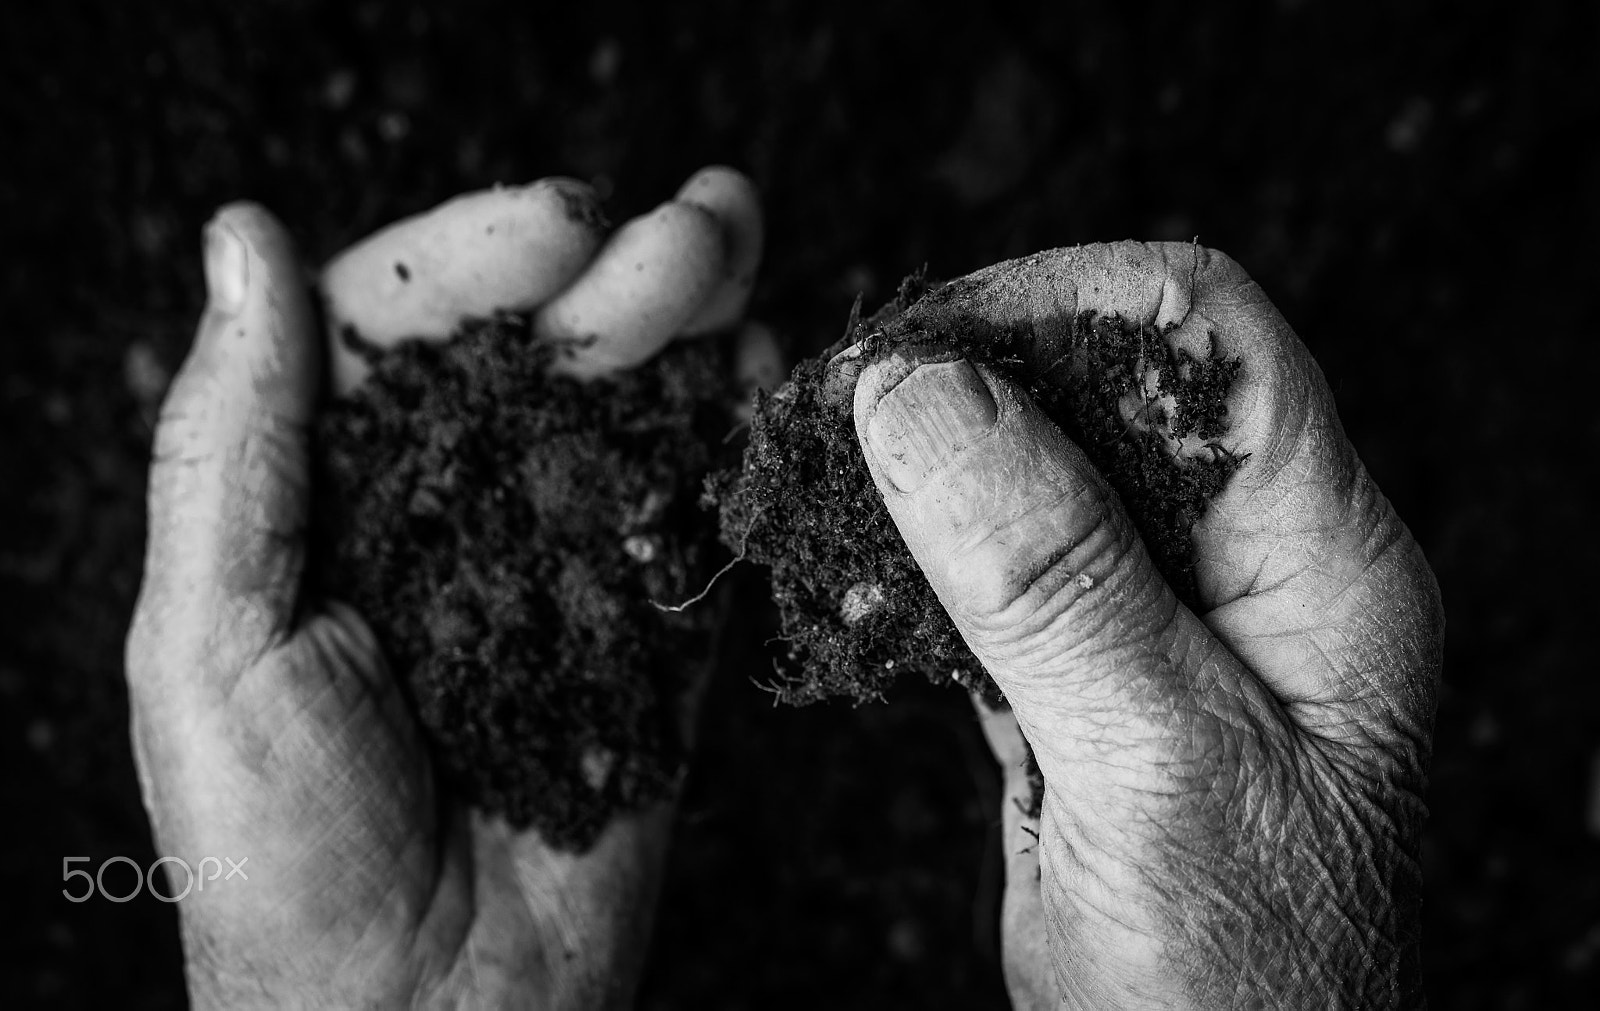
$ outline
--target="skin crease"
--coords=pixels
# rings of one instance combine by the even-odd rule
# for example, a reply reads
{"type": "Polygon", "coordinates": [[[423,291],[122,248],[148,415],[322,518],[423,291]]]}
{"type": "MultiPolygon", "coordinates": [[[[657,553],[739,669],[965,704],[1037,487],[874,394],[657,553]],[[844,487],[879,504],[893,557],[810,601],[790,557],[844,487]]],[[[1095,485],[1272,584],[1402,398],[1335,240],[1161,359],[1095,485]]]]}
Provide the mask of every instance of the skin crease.
{"type": "MultiPolygon", "coordinates": [[[[552,851],[538,839],[441,799],[416,726],[365,622],[344,605],[299,600],[308,500],[307,432],[315,411],[326,348],[316,330],[300,264],[283,227],[260,207],[237,203],[221,210],[206,230],[208,303],[194,346],[165,403],[153,454],[145,577],[126,649],[133,743],[143,795],[160,852],[197,866],[203,857],[247,857],[248,880],[216,881],[179,904],[188,987],[196,1006],[388,1006],[396,1004],[576,1008],[628,1006],[646,948],[673,804],[614,820],[594,847],[582,856],[552,851]]],[[[739,350],[740,376],[755,381],[782,370],[770,332],[747,327],[739,350]]],[[[448,297],[471,303],[472,292],[446,292],[448,297]]]]}
{"type": "MultiPolygon", "coordinates": [[[[975,372],[993,402],[993,425],[897,486],[869,436],[865,453],[901,531],[966,638],[1014,703],[1016,715],[984,714],[984,729],[1007,773],[1007,798],[1020,799],[1022,741],[1032,744],[1048,783],[1042,820],[1005,815],[1009,858],[1003,917],[1008,985],[1018,1006],[1386,1006],[1418,1000],[1416,846],[1442,624],[1436,586],[1416,546],[1345,442],[1320,372],[1278,314],[1231,260],[1189,247],[1118,244],[1043,254],[982,271],[963,282],[966,305],[993,320],[1032,322],[1045,360],[1063,319],[1087,307],[1178,325],[1171,337],[1200,350],[1206,329],[1246,364],[1232,402],[1230,444],[1253,455],[1196,530],[1202,606],[1193,614],[1172,600],[1115,501],[1079,453],[993,372],[975,372]]],[[[285,231],[260,208],[234,205],[208,229],[210,304],[157,431],[146,576],[127,651],[134,750],[159,849],[196,865],[203,856],[249,856],[249,882],[217,882],[180,904],[189,985],[195,1004],[530,1004],[551,1008],[627,1004],[648,931],[669,808],[615,822],[591,853],[572,858],[439,801],[411,719],[363,621],[337,603],[315,608],[297,596],[307,496],[305,445],[323,355],[285,231]]],[[[894,362],[863,371],[855,393],[858,422],[868,432],[885,396],[938,405],[951,375],[894,362]]]]}
{"type": "Polygon", "coordinates": [[[1017,1007],[1384,1007],[1421,1005],[1419,846],[1443,624],[1437,585],[1421,551],[1344,439],[1326,382],[1305,348],[1257,286],[1225,255],[1191,246],[1123,243],[1053,251],[999,265],[956,282],[954,306],[1000,325],[1028,324],[1036,339],[1031,368],[1059,361],[1062,335],[1078,311],[1116,312],[1171,329],[1169,339],[1203,356],[1214,334],[1218,353],[1241,359],[1224,444],[1251,456],[1195,528],[1199,607],[1180,605],[1155,569],[1116,497],[1085,457],[1009,382],[985,366],[894,355],[859,372],[853,406],[865,456],[899,530],[967,642],[1009,698],[1011,713],[979,712],[1012,798],[1026,796],[1022,741],[1032,745],[1047,784],[1040,821],[1005,811],[1008,870],[1002,923],[1008,986],[1017,1007]]]}

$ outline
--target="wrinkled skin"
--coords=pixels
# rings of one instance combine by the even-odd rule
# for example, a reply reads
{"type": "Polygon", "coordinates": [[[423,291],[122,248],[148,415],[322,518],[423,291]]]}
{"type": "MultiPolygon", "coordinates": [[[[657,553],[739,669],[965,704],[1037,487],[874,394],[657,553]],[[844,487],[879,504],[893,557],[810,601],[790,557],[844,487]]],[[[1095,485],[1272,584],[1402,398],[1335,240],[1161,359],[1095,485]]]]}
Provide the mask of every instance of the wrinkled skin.
{"type": "Polygon", "coordinates": [[[1195,528],[1199,607],[1182,606],[1153,566],[1116,496],[1085,458],[1016,387],[983,365],[899,355],[867,367],[855,382],[854,414],[869,466],[901,533],[967,642],[1008,697],[1011,712],[978,711],[1006,778],[1007,883],[1002,925],[1008,986],[1017,1007],[1383,1007],[1421,1004],[1419,840],[1443,627],[1438,587],[1420,549],[1344,438],[1327,384],[1308,352],[1260,289],[1225,255],[1191,246],[1123,243],[1054,251],[992,267],[960,281],[959,307],[997,323],[1033,325],[1035,368],[1057,361],[1065,326],[1079,310],[1114,312],[1174,328],[1169,338],[1203,357],[1212,331],[1220,354],[1241,359],[1224,444],[1250,457],[1195,528]],[[1040,820],[1025,817],[1024,741],[1032,746],[1047,785],[1040,820]]]}
{"type": "MultiPolygon", "coordinates": [[[[300,599],[309,489],[308,440],[327,349],[316,331],[303,272],[284,230],[264,209],[245,203],[224,208],[206,230],[209,302],[192,351],[168,396],[155,441],[145,578],[126,649],[133,745],[158,850],[197,866],[205,857],[244,859],[248,880],[217,881],[179,902],[188,986],[196,1006],[626,1006],[646,947],[673,804],[615,820],[592,849],[580,856],[551,850],[533,832],[519,832],[441,797],[417,727],[366,623],[343,604],[300,599]]],[[[740,351],[742,379],[767,382],[780,366],[768,333],[747,330],[740,351]]],[[[169,877],[168,895],[186,884],[181,871],[169,877]]]]}

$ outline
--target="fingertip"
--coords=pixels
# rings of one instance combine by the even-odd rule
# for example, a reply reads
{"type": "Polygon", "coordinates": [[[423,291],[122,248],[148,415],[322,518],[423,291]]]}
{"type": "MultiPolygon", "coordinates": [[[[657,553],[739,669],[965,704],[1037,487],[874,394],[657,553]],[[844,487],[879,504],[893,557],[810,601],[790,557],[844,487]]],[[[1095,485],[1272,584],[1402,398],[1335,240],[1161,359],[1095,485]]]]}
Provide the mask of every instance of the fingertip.
{"type": "Polygon", "coordinates": [[[231,316],[242,310],[249,287],[249,254],[244,241],[237,230],[215,216],[204,228],[202,234],[203,266],[208,298],[207,310],[231,316]]]}
{"type": "Polygon", "coordinates": [[[551,176],[523,186],[499,187],[463,194],[423,212],[388,225],[335,256],[320,272],[335,392],[342,394],[357,386],[368,370],[363,358],[346,345],[346,334],[353,332],[370,345],[384,349],[409,339],[445,341],[465,320],[490,316],[497,311],[530,311],[546,303],[581,276],[605,238],[606,223],[593,188],[575,179],[551,176]]]}
{"type": "Polygon", "coordinates": [[[865,368],[856,382],[854,415],[858,435],[881,489],[910,495],[923,487],[936,473],[959,460],[973,443],[983,439],[994,429],[1001,410],[986,378],[953,349],[930,346],[899,348],[865,368]]]}
{"type": "Polygon", "coordinates": [[[717,220],[722,234],[725,252],[724,273],[717,287],[691,320],[683,326],[682,336],[696,336],[727,329],[736,323],[747,307],[759,269],[764,241],[764,220],[758,191],[749,177],[731,167],[718,165],[703,168],[686,181],[674,197],[675,201],[703,208],[717,220]]]}
{"type": "Polygon", "coordinates": [[[727,164],[706,165],[696,171],[678,190],[673,199],[689,202],[697,202],[703,200],[716,200],[732,186],[754,186],[745,175],[727,164]]]}
{"type": "Polygon", "coordinates": [[[564,355],[554,368],[561,373],[584,379],[635,367],[659,353],[706,302],[721,279],[725,256],[719,223],[713,213],[697,205],[670,200],[649,213],[626,222],[605,243],[579,278],[534,314],[534,332],[539,339],[561,345],[564,355]]]}
{"type": "Polygon", "coordinates": [[[859,430],[887,394],[922,366],[952,362],[961,357],[955,349],[947,345],[928,342],[907,342],[870,361],[862,358],[858,345],[846,349],[830,361],[830,367],[837,365],[843,375],[853,377],[852,402],[859,430]]]}
{"type": "Polygon", "coordinates": [[[278,271],[297,270],[299,266],[291,236],[278,218],[262,205],[253,201],[234,201],[217,208],[207,227],[223,227],[238,235],[250,249],[253,255],[267,263],[270,269],[278,271]]]}
{"type": "Polygon", "coordinates": [[[711,166],[700,170],[689,178],[673,197],[674,201],[701,207],[716,217],[726,231],[733,257],[752,269],[754,265],[749,258],[759,259],[764,239],[764,222],[759,193],[753,181],[741,172],[726,166],[711,166]]]}
{"type": "Polygon", "coordinates": [[[752,401],[758,391],[774,391],[786,377],[785,359],[776,335],[770,327],[758,321],[746,321],[739,332],[735,348],[735,379],[739,392],[739,401],[735,413],[740,420],[749,421],[753,406],[752,401]]]}
{"type": "Polygon", "coordinates": [[[203,229],[204,270],[208,292],[208,310],[201,323],[188,368],[199,372],[226,391],[225,395],[239,405],[256,405],[288,421],[303,421],[311,415],[321,363],[315,344],[313,315],[294,243],[286,228],[271,212],[255,202],[241,201],[221,206],[203,229]]]}

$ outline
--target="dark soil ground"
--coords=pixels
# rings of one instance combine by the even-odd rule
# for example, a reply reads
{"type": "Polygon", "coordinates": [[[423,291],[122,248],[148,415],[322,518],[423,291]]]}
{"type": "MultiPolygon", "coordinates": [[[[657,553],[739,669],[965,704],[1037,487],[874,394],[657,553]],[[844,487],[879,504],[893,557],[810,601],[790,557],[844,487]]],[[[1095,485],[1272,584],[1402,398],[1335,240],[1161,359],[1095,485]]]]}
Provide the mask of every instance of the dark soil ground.
{"type": "MultiPolygon", "coordinates": [[[[1587,479],[1600,435],[1594,411],[1597,182],[1596,12],[1592,4],[1395,3],[1362,18],[1333,3],[1057,5],[1023,19],[986,3],[935,15],[923,4],[766,3],[549,5],[460,0],[431,13],[412,3],[126,4],[66,0],[9,17],[0,38],[0,299],[5,315],[0,668],[0,867],[5,925],[0,1003],[170,1008],[183,1002],[174,909],[151,899],[73,905],[61,896],[62,857],[153,859],[128,751],[120,648],[138,581],[150,422],[201,306],[198,229],[219,202],[248,195],[276,209],[314,257],[460,190],[560,173],[594,180],[616,221],[649,208],[707,161],[748,169],[768,199],[770,250],[753,308],[806,353],[833,341],[858,291],[874,306],[921,263],[945,278],[1042,247],[1120,238],[1192,239],[1229,251],[1260,281],[1321,360],[1360,453],[1428,551],[1442,582],[1451,623],[1425,857],[1428,985],[1438,1008],[1587,1007],[1600,989],[1600,819],[1594,799],[1600,699],[1591,647],[1597,546],[1587,479]]],[[[768,627],[741,622],[710,700],[641,1003],[650,1008],[1001,1006],[994,942],[996,777],[960,694],[905,681],[893,706],[771,708],[768,627]]]]}

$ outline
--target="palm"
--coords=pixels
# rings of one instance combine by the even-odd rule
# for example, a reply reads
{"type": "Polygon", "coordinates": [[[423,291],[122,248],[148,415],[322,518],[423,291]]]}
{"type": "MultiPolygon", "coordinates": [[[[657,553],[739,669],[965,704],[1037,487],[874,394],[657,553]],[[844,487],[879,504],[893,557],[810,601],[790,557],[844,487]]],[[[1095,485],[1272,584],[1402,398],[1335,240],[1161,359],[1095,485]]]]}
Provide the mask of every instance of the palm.
{"type": "MultiPolygon", "coordinates": [[[[441,800],[420,734],[364,622],[351,611],[337,606],[308,620],[288,642],[259,660],[241,676],[235,694],[241,711],[262,714],[249,735],[268,744],[257,760],[238,763],[238,780],[224,785],[232,801],[205,805],[230,816],[201,847],[252,855],[255,875],[271,883],[275,902],[245,918],[252,946],[277,953],[286,984],[309,970],[316,979],[347,979],[351,995],[373,996],[373,981],[385,981],[395,994],[454,992],[526,997],[548,1005],[561,990],[594,1004],[610,978],[575,980],[552,971],[564,961],[551,951],[550,924],[560,920],[569,934],[605,927],[586,882],[637,879],[649,857],[651,834],[637,832],[637,822],[619,827],[590,852],[578,858],[547,851],[533,835],[512,833],[500,822],[471,814],[453,800],[441,800]],[[530,892],[521,886],[525,873],[559,866],[567,872],[530,892]]],[[[236,905],[224,911],[231,922],[240,922],[236,905]]]]}

